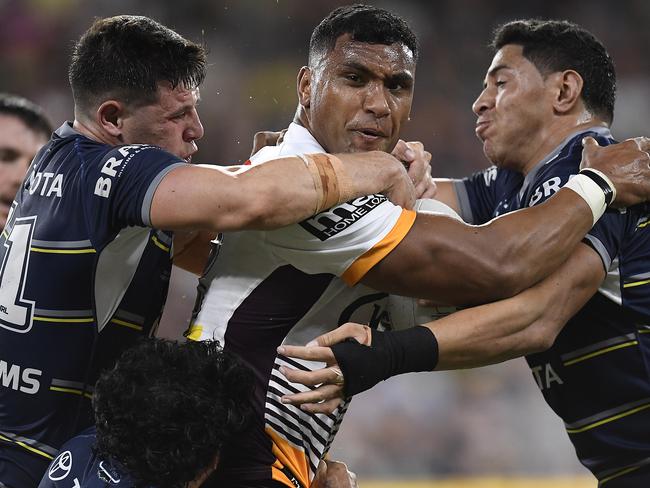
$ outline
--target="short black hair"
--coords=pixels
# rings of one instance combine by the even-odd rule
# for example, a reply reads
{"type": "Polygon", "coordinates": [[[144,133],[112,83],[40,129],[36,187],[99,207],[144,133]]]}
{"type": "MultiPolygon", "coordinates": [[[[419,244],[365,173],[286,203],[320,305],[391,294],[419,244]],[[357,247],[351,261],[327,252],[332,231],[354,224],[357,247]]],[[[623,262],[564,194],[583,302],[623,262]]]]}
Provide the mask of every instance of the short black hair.
{"type": "Polygon", "coordinates": [[[376,44],[389,45],[395,43],[401,43],[410,49],[417,63],[419,47],[417,38],[406,22],[401,18],[387,10],[370,5],[356,4],[336,8],[320,22],[313,32],[310,40],[309,55],[309,65],[313,66],[316,56],[333,50],[339,37],[349,33],[354,41],[376,44]]]}
{"type": "Polygon", "coordinates": [[[43,135],[45,139],[49,139],[53,130],[52,126],[43,109],[39,106],[25,98],[16,95],[5,93],[0,93],[0,114],[14,116],[20,120],[31,130],[36,133],[43,135]]]}
{"type": "Polygon", "coordinates": [[[613,119],[616,91],[616,74],[613,62],[601,41],[581,26],[568,21],[527,19],[511,21],[500,26],[496,29],[490,46],[496,51],[509,44],[522,45],[523,55],[536,66],[540,73],[544,75],[569,69],[574,70],[583,78],[582,98],[587,109],[611,124],[613,119]]]}
{"type": "Polygon", "coordinates": [[[125,103],[139,106],[154,103],[157,99],[158,82],[169,82],[173,88],[181,85],[190,89],[198,87],[204,80],[206,73],[206,51],[203,47],[184,38],[174,31],[147,17],[141,16],[122,15],[113,17],[97,19],[75,45],[69,68],[69,79],[76,106],[84,110],[92,108],[108,98],[115,98],[125,103]]]}
{"type": "Polygon", "coordinates": [[[211,465],[222,448],[234,435],[244,429],[250,417],[253,386],[253,373],[234,356],[223,351],[218,341],[209,341],[181,343],[162,339],[143,339],[138,345],[125,351],[112,370],[103,373],[96,385],[93,397],[97,434],[96,452],[105,459],[115,460],[122,465],[138,486],[183,487],[211,465]]]}

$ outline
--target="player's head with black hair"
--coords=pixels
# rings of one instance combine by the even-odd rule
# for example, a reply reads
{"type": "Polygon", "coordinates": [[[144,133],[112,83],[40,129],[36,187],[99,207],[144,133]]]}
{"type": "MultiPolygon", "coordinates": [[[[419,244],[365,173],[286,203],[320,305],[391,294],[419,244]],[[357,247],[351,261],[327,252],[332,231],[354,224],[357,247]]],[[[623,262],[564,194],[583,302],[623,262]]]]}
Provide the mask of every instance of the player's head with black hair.
{"type": "Polygon", "coordinates": [[[91,138],[110,144],[148,144],[157,145],[183,159],[189,159],[197,150],[195,141],[201,138],[204,132],[196,108],[199,98],[199,86],[206,76],[206,51],[202,46],[188,40],[172,30],[147,17],[126,15],[97,19],[76,43],[69,68],[69,79],[75,102],[75,128],[91,138]]]}
{"type": "Polygon", "coordinates": [[[49,139],[53,129],[50,122],[43,109],[39,106],[27,99],[19,96],[7,93],[0,93],[0,115],[4,115],[16,117],[29,129],[35,133],[43,136],[45,140],[49,139]]]}
{"type": "Polygon", "coordinates": [[[520,45],[523,49],[523,56],[533,63],[542,75],[568,70],[574,70],[581,76],[583,83],[582,98],[587,109],[610,124],[613,119],[616,91],[616,74],[613,62],[601,41],[588,31],[577,24],[562,20],[544,20],[529,19],[511,21],[500,26],[495,30],[491,44],[492,48],[497,51],[507,45],[520,45]]]}
{"type": "Polygon", "coordinates": [[[294,120],[308,129],[325,150],[333,153],[378,150],[390,152],[398,141],[402,125],[408,120],[412,102],[416,63],[419,50],[417,38],[406,22],[398,16],[384,9],[369,5],[355,4],[334,9],[314,29],[310,41],[308,66],[301,68],[298,78],[299,107],[294,120]]]}
{"type": "Polygon", "coordinates": [[[347,34],[355,41],[373,44],[383,44],[388,45],[399,42],[408,48],[417,62],[419,47],[417,38],[409,26],[403,19],[389,11],[372,5],[355,4],[336,8],[319,23],[312,33],[309,49],[309,65],[313,67],[318,57],[334,49],[337,39],[341,36],[347,34]]]}
{"type": "Polygon", "coordinates": [[[189,483],[209,473],[217,463],[220,450],[233,436],[245,428],[250,416],[250,400],[253,388],[252,372],[235,357],[223,351],[218,341],[210,341],[181,343],[159,339],[146,339],[124,353],[113,369],[103,373],[96,385],[93,400],[97,432],[97,449],[100,456],[120,463],[139,486],[155,486],[159,488],[184,488],[189,483]]]}
{"type": "Polygon", "coordinates": [[[115,98],[127,104],[144,105],[155,102],[159,83],[166,82],[173,88],[183,86],[189,89],[198,87],[204,80],[206,73],[206,53],[203,47],[184,38],[176,32],[145,16],[122,15],[113,17],[97,19],[76,43],[69,68],[69,79],[76,106],[82,110],[94,109],[105,99],[115,98]]]}

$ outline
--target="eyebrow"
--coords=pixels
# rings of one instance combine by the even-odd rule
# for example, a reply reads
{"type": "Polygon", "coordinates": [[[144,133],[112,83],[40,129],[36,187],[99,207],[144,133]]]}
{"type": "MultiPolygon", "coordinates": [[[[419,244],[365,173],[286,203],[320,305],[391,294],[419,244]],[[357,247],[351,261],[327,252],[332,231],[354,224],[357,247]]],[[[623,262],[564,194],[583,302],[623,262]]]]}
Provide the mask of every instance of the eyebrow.
{"type": "MultiPolygon", "coordinates": [[[[389,75],[385,79],[391,82],[396,82],[399,84],[406,86],[411,86],[413,83],[413,76],[409,73],[405,71],[402,71],[397,73],[389,75]]],[[[375,73],[369,69],[364,65],[358,62],[354,61],[345,62],[342,66],[345,68],[349,68],[360,72],[368,76],[375,76],[375,73]]]]}
{"type": "MultiPolygon", "coordinates": [[[[506,69],[511,69],[508,65],[502,64],[501,64],[494,67],[488,71],[486,78],[495,77],[498,73],[500,71],[506,69]]],[[[487,86],[487,82],[484,80],[482,85],[484,89],[487,86]]]]}

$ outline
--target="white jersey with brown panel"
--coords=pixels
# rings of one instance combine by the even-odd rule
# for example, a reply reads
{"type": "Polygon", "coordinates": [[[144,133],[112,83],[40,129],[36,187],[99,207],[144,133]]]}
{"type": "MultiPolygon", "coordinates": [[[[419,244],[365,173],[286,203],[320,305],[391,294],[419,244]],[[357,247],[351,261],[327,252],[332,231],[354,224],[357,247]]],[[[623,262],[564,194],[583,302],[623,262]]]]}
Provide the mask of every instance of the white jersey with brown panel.
{"type": "MultiPolygon", "coordinates": [[[[357,284],[367,271],[391,251],[408,234],[416,214],[393,205],[383,195],[373,195],[353,200],[297,224],[273,231],[248,231],[225,235],[219,259],[211,262],[201,282],[203,294],[188,333],[190,340],[217,339],[223,342],[226,349],[240,355],[255,371],[257,383],[254,426],[223,452],[217,478],[220,486],[236,487],[253,479],[273,479],[287,486],[310,486],[319,462],[328,451],[348,405],[343,405],[331,415],[311,415],[279,401],[282,394],[303,391],[308,387],[288,383],[277,369],[282,365],[309,370],[323,367],[322,363],[292,360],[277,354],[276,349],[280,344],[303,344],[347,321],[376,324],[385,318],[387,295],[357,284]]],[[[292,123],[281,146],[264,148],[251,162],[258,164],[284,155],[324,152],[308,131],[292,123]]]]}

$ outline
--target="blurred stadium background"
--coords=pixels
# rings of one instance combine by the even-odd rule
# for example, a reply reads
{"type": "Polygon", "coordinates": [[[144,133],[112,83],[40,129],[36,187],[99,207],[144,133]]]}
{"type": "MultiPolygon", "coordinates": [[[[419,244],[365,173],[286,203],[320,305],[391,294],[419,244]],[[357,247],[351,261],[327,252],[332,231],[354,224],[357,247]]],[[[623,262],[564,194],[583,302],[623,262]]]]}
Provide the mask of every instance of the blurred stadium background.
{"type": "MultiPolygon", "coordinates": [[[[305,63],[310,30],[334,7],[350,2],[327,0],[185,0],[179,3],[150,0],[0,0],[0,90],[17,93],[35,100],[45,108],[56,125],[73,116],[66,71],[71,46],[94,17],[126,13],[148,15],[209,47],[211,64],[202,92],[201,115],[206,130],[196,160],[207,163],[235,163],[248,158],[254,131],[285,128],[296,108],[295,79],[298,68],[305,63]]],[[[546,407],[522,359],[482,370],[414,375],[392,380],[354,400],[331,455],[346,461],[359,476],[364,488],[472,488],[595,487],[595,483],[578,463],[560,421],[546,407]]],[[[525,17],[570,19],[588,28],[605,42],[618,69],[619,89],[613,134],[620,138],[648,133],[650,117],[650,28],[650,3],[643,0],[618,1],[481,0],[369,1],[406,17],[420,38],[421,50],[412,117],[403,137],[422,141],[434,155],[434,174],[441,176],[463,176],[486,165],[474,133],[474,118],[469,107],[479,91],[490,56],[486,46],[491,30],[502,21],[525,17]]],[[[194,278],[176,271],[160,334],[178,338],[186,326],[194,298],[194,278]]]]}

